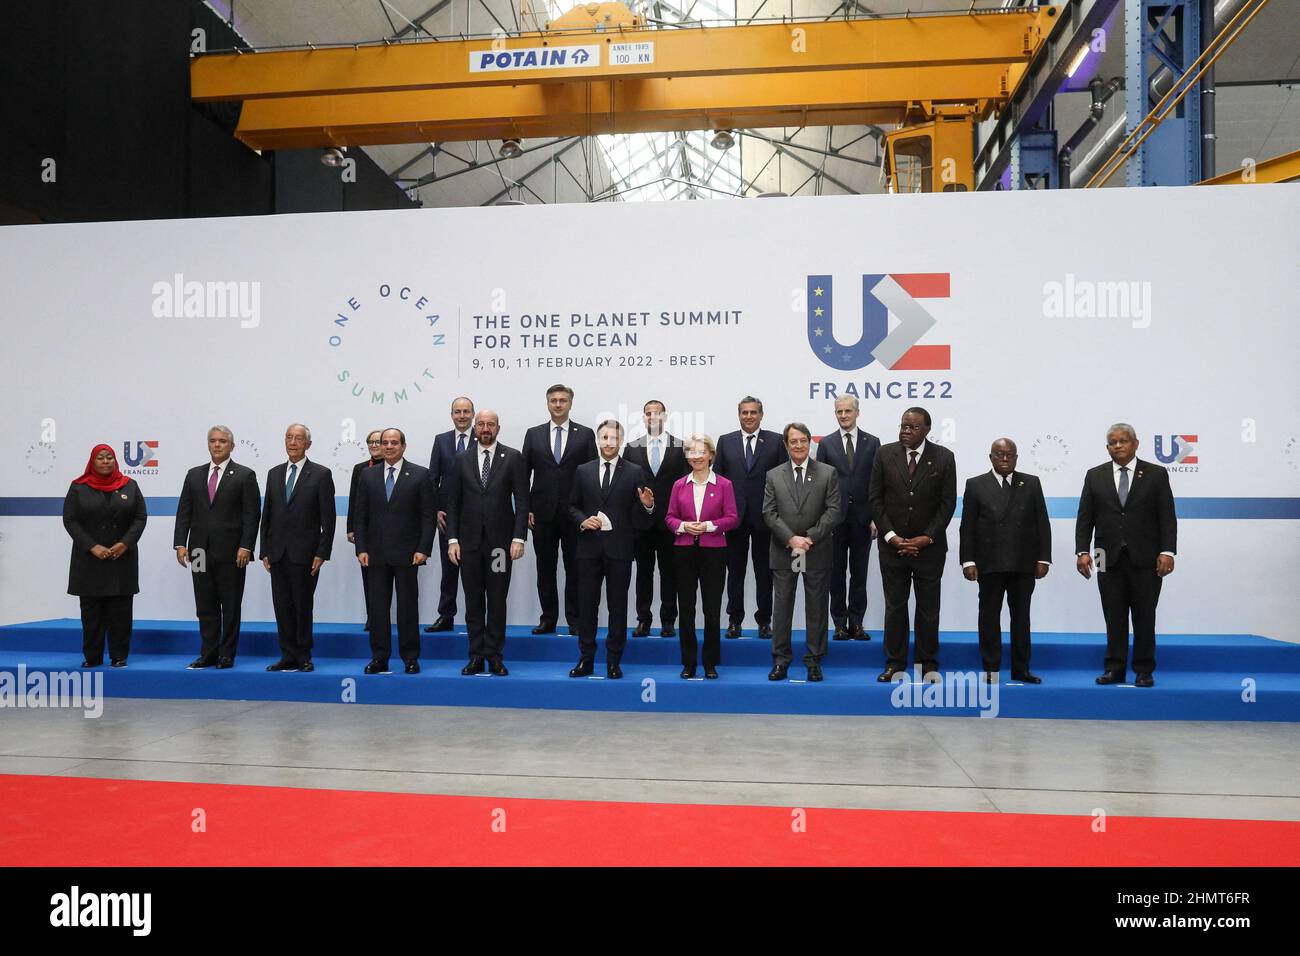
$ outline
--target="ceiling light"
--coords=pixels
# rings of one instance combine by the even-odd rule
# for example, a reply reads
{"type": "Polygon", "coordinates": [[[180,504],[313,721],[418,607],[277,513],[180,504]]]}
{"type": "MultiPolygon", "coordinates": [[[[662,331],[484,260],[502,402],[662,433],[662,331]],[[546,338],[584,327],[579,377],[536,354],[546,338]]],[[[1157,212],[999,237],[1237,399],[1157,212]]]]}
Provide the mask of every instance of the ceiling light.
{"type": "Polygon", "coordinates": [[[721,129],[716,131],[711,141],[711,146],[716,149],[724,151],[732,148],[735,144],[735,138],[730,130],[721,129]]]}
{"type": "Polygon", "coordinates": [[[342,166],[345,159],[346,147],[330,147],[325,148],[320,158],[321,163],[328,167],[337,167],[342,166]]]}
{"type": "Polygon", "coordinates": [[[502,141],[498,154],[501,159],[512,159],[517,158],[522,155],[522,150],[520,144],[520,140],[516,138],[510,138],[502,141]]]}

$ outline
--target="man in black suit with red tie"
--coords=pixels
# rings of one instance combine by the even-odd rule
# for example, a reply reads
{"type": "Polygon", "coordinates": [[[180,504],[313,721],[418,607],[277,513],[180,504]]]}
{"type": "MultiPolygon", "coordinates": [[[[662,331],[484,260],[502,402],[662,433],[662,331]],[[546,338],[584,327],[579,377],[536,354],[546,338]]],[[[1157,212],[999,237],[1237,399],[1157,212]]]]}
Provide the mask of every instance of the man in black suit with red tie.
{"type": "Polygon", "coordinates": [[[908,648],[908,594],[915,589],[915,660],[926,680],[938,680],[940,584],[947,551],[946,531],[956,508],[955,460],[951,450],[926,440],[932,426],[929,412],[914,406],[902,413],[898,442],[883,445],[875,457],[869,488],[873,516],[880,533],[879,546],[885,605],[884,636],[886,667],[876,680],[887,683],[906,668],[908,648]]]}
{"type": "Polygon", "coordinates": [[[314,671],[312,659],[314,595],[323,563],[330,558],[336,527],[335,491],[331,469],[305,458],[312,441],[308,427],[295,422],[286,429],[285,444],[288,460],[270,469],[261,526],[261,561],[271,576],[272,595],[281,653],[280,659],[266,668],[272,672],[314,671]]]}
{"type": "Polygon", "coordinates": [[[727,609],[729,624],[725,634],[727,638],[740,638],[744,614],[746,563],[752,561],[756,583],[756,620],[760,639],[771,639],[773,584],[769,561],[770,532],[763,514],[764,492],[767,472],[789,460],[781,435],[760,428],[764,413],[762,401],[747,395],[738,404],[739,430],[722,435],[718,440],[713,470],[733,483],[740,522],[737,528],[727,533],[727,609]]]}
{"type": "Polygon", "coordinates": [[[232,668],[238,644],[246,566],[252,557],[258,531],[260,496],[255,472],[230,460],[234,442],[232,430],[224,426],[212,426],[207,436],[211,462],[188,470],[178,502],[173,540],[178,563],[191,570],[201,637],[201,654],[188,668],[197,669],[215,665],[217,669],[232,668]]]}
{"type": "Polygon", "coordinates": [[[606,673],[609,680],[623,677],[620,664],[627,637],[627,603],[636,532],[650,526],[656,505],[649,473],[629,460],[618,457],[622,436],[622,424],[613,419],[601,422],[597,429],[598,459],[578,467],[570,496],[570,518],[579,530],[577,562],[578,567],[580,615],[578,633],[581,658],[568,675],[575,678],[593,673],[602,579],[605,585],[608,612],[606,673]]]}
{"type": "Polygon", "coordinates": [[[1107,631],[1107,647],[1103,674],[1096,679],[1097,684],[1119,684],[1125,681],[1128,661],[1128,626],[1131,613],[1133,634],[1132,663],[1137,687],[1152,687],[1155,664],[1155,616],[1163,578],[1173,572],[1177,541],[1177,517],[1167,471],[1159,465],[1136,458],[1138,440],[1132,425],[1118,422],[1107,431],[1107,449],[1112,462],[1091,468],[1086,474],[1077,514],[1075,536],[1078,572],[1090,579],[1094,564],[1089,548],[1095,540],[1099,589],[1107,631]]]}
{"type": "Polygon", "coordinates": [[[354,524],[355,546],[360,565],[369,568],[369,616],[372,658],[363,671],[367,674],[387,673],[393,644],[390,611],[395,590],[397,601],[398,649],[407,674],[419,674],[420,632],[418,620],[418,571],[432,551],[436,524],[433,490],[426,469],[403,460],[407,442],[401,429],[389,428],[381,433],[382,464],[368,469],[360,477],[354,524]]]}
{"type": "Polygon", "coordinates": [[[967,480],[963,497],[963,513],[960,525],[960,558],[965,579],[978,582],[979,607],[978,628],[980,648],[986,682],[996,683],[1002,658],[1001,615],[1004,594],[1010,610],[1012,660],[1011,675],[1013,680],[1037,685],[1042,681],[1029,670],[1031,647],[1030,603],[1036,580],[1049,573],[1051,558],[1051,529],[1040,479],[1016,470],[1018,456],[1015,443],[1006,437],[992,443],[990,455],[993,470],[967,480]]]}
{"type": "Polygon", "coordinates": [[[446,526],[446,496],[453,475],[456,456],[478,447],[473,425],[474,407],[469,397],[459,396],[451,404],[452,430],[438,434],[434,440],[429,467],[430,480],[434,488],[439,534],[439,551],[441,566],[441,580],[438,610],[438,617],[434,623],[425,627],[426,632],[442,632],[454,630],[459,569],[448,557],[446,526]]]}
{"type": "Polygon", "coordinates": [[[565,576],[564,617],[570,632],[576,632],[579,613],[577,573],[574,561],[578,533],[569,518],[568,509],[573,477],[579,465],[594,459],[597,453],[594,431],[569,419],[574,393],[567,385],[557,384],[547,390],[547,398],[550,422],[527,429],[522,448],[523,461],[531,477],[529,527],[533,530],[538,594],[542,617],[532,634],[554,633],[559,619],[558,559],[562,547],[565,576]]]}
{"type": "Polygon", "coordinates": [[[869,486],[873,462],[880,445],[877,437],[857,427],[859,400],[853,396],[841,396],[835,401],[834,409],[838,427],[834,434],[824,436],[818,445],[816,461],[834,465],[838,473],[841,504],[845,518],[835,529],[832,543],[834,560],[830,581],[830,613],[835,625],[834,640],[871,640],[863,625],[868,603],[866,583],[868,574],[871,541],[876,535],[876,526],[872,519],[869,486]]]}
{"type": "Polygon", "coordinates": [[[503,661],[508,591],[513,563],[523,557],[526,538],[529,494],[526,470],[521,453],[498,442],[500,426],[498,413],[486,409],[478,412],[475,419],[477,447],[456,458],[447,500],[448,557],[459,566],[465,595],[470,659],[460,673],[467,676],[488,672],[495,676],[509,675],[503,661]]]}

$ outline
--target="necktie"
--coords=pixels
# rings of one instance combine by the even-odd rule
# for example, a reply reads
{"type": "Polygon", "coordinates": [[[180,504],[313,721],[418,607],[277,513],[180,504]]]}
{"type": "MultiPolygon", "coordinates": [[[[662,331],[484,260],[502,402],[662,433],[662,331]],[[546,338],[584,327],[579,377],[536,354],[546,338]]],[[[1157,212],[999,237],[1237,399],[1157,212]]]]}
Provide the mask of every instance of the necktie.
{"type": "Polygon", "coordinates": [[[1009,476],[1002,477],[1002,490],[1004,494],[1004,497],[1009,498],[1012,488],[1011,481],[1009,476]]]}
{"type": "Polygon", "coordinates": [[[461,433],[458,437],[457,452],[458,454],[465,451],[466,447],[466,435],[461,433]]]}
{"type": "Polygon", "coordinates": [[[220,472],[219,467],[214,465],[211,475],[208,482],[208,492],[210,505],[214,499],[220,472]]]}
{"type": "Polygon", "coordinates": [[[661,464],[660,451],[658,440],[654,440],[651,445],[650,462],[650,466],[653,473],[656,477],[661,464]]]}
{"type": "Polygon", "coordinates": [[[853,468],[854,462],[854,456],[853,435],[846,435],[845,440],[847,462],[850,472],[853,468]]]}
{"type": "Polygon", "coordinates": [[[482,486],[486,488],[489,479],[490,467],[490,453],[485,450],[483,454],[483,461],[480,478],[482,486]]]}
{"type": "Polygon", "coordinates": [[[562,457],[562,429],[559,425],[555,427],[554,452],[554,457],[557,464],[559,463],[562,457]]]}
{"type": "Polygon", "coordinates": [[[286,503],[291,499],[296,479],[296,473],[297,467],[296,463],[291,463],[285,492],[286,499],[286,503]]]}
{"type": "Polygon", "coordinates": [[[1128,466],[1120,466],[1120,475],[1118,489],[1118,496],[1121,507],[1125,506],[1127,498],[1129,494],[1129,487],[1128,466]]]}
{"type": "Polygon", "coordinates": [[[795,471],[795,486],[797,490],[801,489],[803,480],[803,466],[796,466],[795,471]]]}
{"type": "Polygon", "coordinates": [[[910,458],[908,469],[909,477],[913,477],[917,468],[917,462],[918,452],[914,451],[909,452],[910,458]]]}
{"type": "Polygon", "coordinates": [[[390,500],[394,489],[395,480],[394,476],[395,466],[389,466],[387,470],[387,477],[385,482],[386,494],[386,500],[390,500]]]}
{"type": "Polygon", "coordinates": [[[747,470],[752,469],[754,462],[754,457],[753,446],[754,436],[750,435],[746,440],[745,458],[747,470]]]}
{"type": "Polygon", "coordinates": [[[604,464],[605,469],[601,485],[602,492],[608,492],[610,484],[612,463],[607,460],[604,464]]]}

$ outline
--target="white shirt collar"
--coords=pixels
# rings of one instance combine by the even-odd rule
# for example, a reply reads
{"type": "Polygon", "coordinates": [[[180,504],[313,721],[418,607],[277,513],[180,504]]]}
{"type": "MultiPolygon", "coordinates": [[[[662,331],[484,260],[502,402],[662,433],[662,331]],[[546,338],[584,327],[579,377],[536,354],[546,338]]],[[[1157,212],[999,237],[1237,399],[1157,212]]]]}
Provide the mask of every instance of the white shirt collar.
{"type": "Polygon", "coordinates": [[[492,458],[495,454],[496,442],[491,445],[484,445],[480,443],[477,450],[478,457],[481,459],[483,452],[488,452],[492,458]]]}
{"type": "MultiPolygon", "coordinates": [[[[1135,456],[1126,466],[1130,475],[1136,474],[1137,460],[1135,456]]],[[[1112,472],[1114,477],[1118,480],[1121,466],[1116,463],[1112,460],[1112,472]]]]}
{"type": "Polygon", "coordinates": [[[905,460],[909,460],[911,455],[914,451],[918,454],[917,460],[918,464],[924,460],[924,454],[928,443],[924,440],[919,447],[913,450],[904,446],[905,460]]]}
{"type": "Polygon", "coordinates": [[[209,468],[217,468],[219,472],[224,473],[227,467],[230,463],[230,458],[227,458],[226,460],[219,464],[210,460],[209,468]]]}
{"type": "Polygon", "coordinates": [[[400,458],[397,462],[390,466],[387,461],[381,461],[381,466],[386,470],[391,467],[395,470],[395,476],[401,474],[405,463],[404,458],[400,458]]]}
{"type": "MultiPolygon", "coordinates": [[[[711,467],[703,484],[706,485],[711,484],[716,484],[716,476],[711,467]]],[[[696,480],[692,471],[687,476],[692,483],[699,485],[701,483],[696,480]]]]}
{"type": "Polygon", "coordinates": [[[298,474],[302,472],[309,460],[304,456],[304,458],[298,462],[293,462],[286,459],[286,473],[287,469],[297,465],[298,469],[298,474]]]}
{"type": "Polygon", "coordinates": [[[804,468],[806,473],[813,460],[811,455],[801,463],[796,465],[793,459],[788,460],[791,468],[804,468]]]}

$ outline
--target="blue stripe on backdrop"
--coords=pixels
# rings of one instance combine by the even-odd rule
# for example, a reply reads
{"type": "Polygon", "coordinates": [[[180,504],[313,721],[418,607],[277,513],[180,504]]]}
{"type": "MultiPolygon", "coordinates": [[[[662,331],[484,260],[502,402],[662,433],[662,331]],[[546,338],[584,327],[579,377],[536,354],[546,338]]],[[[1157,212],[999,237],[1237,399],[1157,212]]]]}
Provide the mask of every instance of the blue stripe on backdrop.
{"type": "MultiPolygon", "coordinates": [[[[1176,499],[1177,516],[1184,519],[1300,519],[1300,498],[1288,497],[1185,497],[1176,499]]],[[[61,516],[64,498],[60,497],[0,497],[0,517],[61,516]]],[[[1069,497],[1048,497],[1047,504],[1050,518],[1073,519],[1077,513],[1078,499],[1069,497]]],[[[146,504],[152,517],[174,516],[178,502],[177,497],[149,497],[146,504]]],[[[347,511],[347,497],[336,497],[338,515],[345,515],[347,511]]],[[[961,514],[961,502],[959,497],[957,515],[961,514]]]]}

